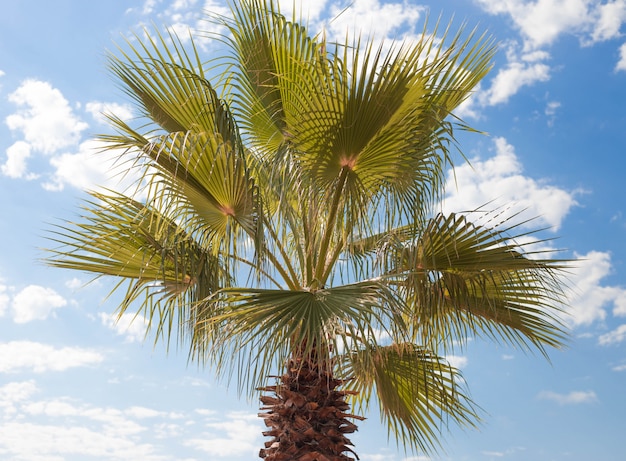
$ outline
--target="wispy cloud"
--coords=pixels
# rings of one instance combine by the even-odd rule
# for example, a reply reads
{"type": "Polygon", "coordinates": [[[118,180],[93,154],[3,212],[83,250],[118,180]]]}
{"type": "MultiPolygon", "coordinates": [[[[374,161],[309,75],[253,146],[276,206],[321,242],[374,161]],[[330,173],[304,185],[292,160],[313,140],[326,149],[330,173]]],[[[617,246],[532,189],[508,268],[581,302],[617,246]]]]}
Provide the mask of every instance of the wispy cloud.
{"type": "Polygon", "coordinates": [[[605,334],[601,335],[598,340],[599,344],[605,346],[618,344],[624,342],[626,339],[626,323],[618,327],[610,332],[605,334]]]}
{"type": "Polygon", "coordinates": [[[566,394],[562,394],[550,391],[543,391],[538,394],[538,398],[542,400],[547,400],[555,402],[560,405],[571,405],[595,403],[598,402],[598,397],[594,391],[573,391],[566,394]]]}
{"type": "Polygon", "coordinates": [[[492,106],[508,102],[511,97],[519,92],[521,88],[533,85],[539,82],[545,82],[549,80],[551,75],[551,70],[549,66],[546,62],[549,58],[549,53],[542,51],[534,51],[519,53],[515,42],[509,42],[506,55],[508,63],[496,73],[496,75],[491,80],[489,88],[485,91],[480,93],[479,98],[483,106],[492,106]]]}
{"type": "MultiPolygon", "coordinates": [[[[191,461],[199,458],[164,452],[169,439],[190,439],[190,433],[197,429],[200,423],[192,414],[135,405],[131,406],[103,406],[85,402],[74,397],[45,397],[49,388],[40,389],[34,380],[10,382],[0,387],[0,451],[4,459],[48,461],[57,461],[65,459],[96,459],[117,460],[138,459],[144,461],[165,461],[175,459],[182,461],[191,461]]],[[[247,443],[251,433],[237,431],[236,425],[251,419],[252,415],[230,413],[216,416],[211,422],[221,421],[225,427],[205,425],[217,437],[230,433],[235,437],[246,435],[244,439],[227,438],[228,444],[238,447],[240,442],[247,443]]],[[[255,435],[260,434],[261,428],[255,426],[255,435]]],[[[159,404],[168,404],[166,399],[159,404]]]]}
{"type": "Polygon", "coordinates": [[[103,354],[94,350],[77,347],[66,347],[56,348],[50,345],[31,341],[13,341],[5,343],[0,343],[0,373],[10,373],[26,371],[41,373],[51,371],[59,372],[72,368],[96,365],[104,360],[103,354]]]}
{"type": "Polygon", "coordinates": [[[618,71],[626,71],[626,43],[625,43],[620,46],[619,51],[619,59],[616,65],[615,70],[618,71]]]}
{"type": "Polygon", "coordinates": [[[447,355],[445,358],[452,367],[459,369],[465,368],[467,366],[468,362],[468,358],[465,356],[451,355],[447,355]]]}
{"type": "Polygon", "coordinates": [[[114,115],[123,120],[130,120],[133,116],[133,112],[131,106],[128,104],[123,104],[111,102],[92,101],[85,104],[85,110],[99,123],[104,124],[108,124],[107,115],[114,115]]]}
{"type": "Polygon", "coordinates": [[[213,416],[204,424],[208,430],[196,438],[192,438],[184,442],[184,444],[206,453],[212,457],[227,458],[248,454],[252,455],[258,451],[259,438],[262,429],[259,419],[256,415],[252,414],[236,412],[226,414],[225,419],[222,415],[219,421],[213,420],[213,416]]]}

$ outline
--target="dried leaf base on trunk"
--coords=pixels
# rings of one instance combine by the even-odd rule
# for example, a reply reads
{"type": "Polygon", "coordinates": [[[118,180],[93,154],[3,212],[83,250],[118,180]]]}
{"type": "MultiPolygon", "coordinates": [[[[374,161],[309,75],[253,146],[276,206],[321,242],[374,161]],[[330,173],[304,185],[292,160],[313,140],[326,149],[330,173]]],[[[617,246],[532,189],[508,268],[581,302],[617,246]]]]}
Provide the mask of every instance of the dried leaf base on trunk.
{"type": "Polygon", "coordinates": [[[359,459],[350,448],[352,442],[344,435],[356,431],[357,427],[347,418],[363,420],[363,417],[346,413],[350,407],[346,402],[345,397],[350,392],[334,390],[343,383],[309,362],[296,359],[291,361],[287,373],[280,377],[278,385],[265,387],[260,390],[274,394],[261,396],[262,409],[267,412],[258,414],[270,429],[262,434],[274,438],[265,443],[265,449],[261,449],[259,456],[266,461],[347,461],[359,459]],[[346,455],[346,451],[352,453],[354,457],[346,455]]]}

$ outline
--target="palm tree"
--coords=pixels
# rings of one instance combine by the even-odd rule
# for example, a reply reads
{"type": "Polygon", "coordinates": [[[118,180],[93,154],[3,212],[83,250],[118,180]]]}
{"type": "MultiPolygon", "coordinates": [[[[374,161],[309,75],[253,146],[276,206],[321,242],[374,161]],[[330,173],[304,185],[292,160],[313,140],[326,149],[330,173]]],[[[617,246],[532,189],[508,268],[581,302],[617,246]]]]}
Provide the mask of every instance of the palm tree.
{"type": "Polygon", "coordinates": [[[135,124],[110,116],[115,133],[99,137],[112,149],[122,149],[142,178],[135,196],[111,191],[90,193],[81,221],[55,226],[50,238],[60,244],[46,261],[53,266],[117,277],[126,289],[118,311],[120,315],[131,309],[147,318],[156,339],[189,344],[192,359],[210,367],[217,376],[233,380],[242,392],[260,396],[269,440],[259,455],[266,460],[334,461],[355,459],[348,437],[372,401],[376,401],[390,433],[408,449],[431,451],[439,448],[442,424],[477,425],[479,412],[467,393],[459,371],[446,362],[445,355],[471,337],[486,337],[525,348],[559,347],[564,336],[559,320],[561,262],[528,251],[516,238],[525,233],[505,219],[495,226],[496,214],[473,223],[470,215],[437,213],[457,128],[467,128],[451,115],[487,73],[495,49],[490,38],[467,30],[423,32],[419,40],[376,45],[374,40],[348,36],[344,43],[331,43],[322,35],[310,36],[306,26],[285,18],[271,0],[242,0],[232,5],[233,18],[221,18],[222,33],[211,35],[227,49],[223,57],[203,63],[199,48],[168,33],[134,38],[110,55],[110,68],[142,116],[135,124]]]}

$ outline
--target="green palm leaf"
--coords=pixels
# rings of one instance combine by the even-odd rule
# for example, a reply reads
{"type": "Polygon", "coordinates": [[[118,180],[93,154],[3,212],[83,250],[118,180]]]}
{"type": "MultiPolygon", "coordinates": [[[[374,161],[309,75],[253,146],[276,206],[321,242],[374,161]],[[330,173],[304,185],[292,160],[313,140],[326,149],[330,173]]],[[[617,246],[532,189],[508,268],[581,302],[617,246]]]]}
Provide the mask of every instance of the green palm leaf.
{"type": "Polygon", "coordinates": [[[474,421],[478,418],[477,409],[461,386],[463,382],[458,370],[450,366],[445,360],[434,355],[427,349],[408,343],[385,346],[377,346],[371,345],[340,357],[340,375],[349,379],[349,388],[357,393],[357,403],[362,407],[367,407],[374,394],[379,404],[382,418],[388,425],[390,432],[406,445],[424,452],[430,452],[437,448],[441,439],[441,424],[449,420],[463,426],[475,426],[474,421]]]}
{"type": "Polygon", "coordinates": [[[232,97],[236,111],[241,117],[241,126],[255,147],[269,155],[275,155],[283,143],[291,139],[296,115],[309,109],[310,101],[306,98],[315,93],[316,85],[320,84],[319,73],[324,60],[323,51],[324,43],[318,44],[308,36],[306,28],[283,17],[274,4],[265,0],[250,0],[234,11],[234,20],[225,22],[231,35],[225,39],[233,51],[231,66],[235,69],[232,83],[234,90],[232,97]]]}
{"type": "Polygon", "coordinates": [[[205,78],[197,50],[193,47],[193,60],[183,49],[176,37],[170,35],[170,42],[158,34],[158,42],[151,40],[137,49],[128,43],[131,54],[122,53],[123,58],[111,57],[111,68],[125,86],[126,90],[135,100],[143,114],[160,125],[167,133],[146,137],[115,116],[109,118],[120,134],[99,136],[112,148],[134,149],[159,171],[159,175],[145,177],[153,188],[164,194],[162,201],[177,209],[170,212],[190,221],[189,226],[214,242],[233,242],[233,226],[238,226],[259,243],[262,237],[260,213],[256,186],[246,164],[246,155],[234,120],[225,102],[219,99],[215,90],[205,78]]]}
{"type": "Polygon", "coordinates": [[[188,328],[193,328],[191,308],[198,300],[204,299],[230,283],[230,278],[221,260],[210,249],[201,246],[173,220],[154,208],[113,192],[107,194],[92,192],[92,201],[86,203],[82,223],[59,225],[52,233],[50,239],[61,246],[48,250],[52,255],[45,260],[51,266],[88,272],[97,276],[110,275],[120,279],[120,284],[127,282],[127,290],[118,310],[120,316],[138,301],[138,312],[144,312],[151,326],[156,323],[157,339],[162,335],[169,339],[170,333],[180,329],[181,340],[188,328]]]}
{"type": "Polygon", "coordinates": [[[232,360],[230,354],[236,351],[239,359],[243,361],[236,368],[245,375],[238,377],[238,381],[247,385],[259,386],[266,376],[280,367],[293,353],[294,348],[301,347],[304,355],[316,356],[322,366],[328,366],[334,351],[345,350],[361,343],[370,343],[382,330],[389,336],[407,336],[408,331],[404,326],[402,312],[404,305],[383,285],[373,280],[355,284],[313,291],[300,291],[232,288],[224,289],[201,302],[197,308],[198,322],[198,331],[203,331],[203,336],[199,337],[195,345],[194,356],[214,365],[220,374],[223,365],[232,360]]]}
{"type": "Polygon", "coordinates": [[[401,245],[401,254],[392,264],[401,263],[394,270],[403,274],[402,282],[408,302],[414,305],[415,332],[425,338],[453,337],[460,341],[481,334],[507,342],[524,346],[531,344],[541,350],[546,346],[558,347],[564,339],[558,306],[562,303],[561,281],[558,272],[564,261],[540,259],[533,254],[524,254],[522,247],[514,243],[515,237],[508,234],[505,229],[496,230],[470,223],[465,216],[452,214],[448,216],[440,215],[431,220],[413,244],[401,245]]]}

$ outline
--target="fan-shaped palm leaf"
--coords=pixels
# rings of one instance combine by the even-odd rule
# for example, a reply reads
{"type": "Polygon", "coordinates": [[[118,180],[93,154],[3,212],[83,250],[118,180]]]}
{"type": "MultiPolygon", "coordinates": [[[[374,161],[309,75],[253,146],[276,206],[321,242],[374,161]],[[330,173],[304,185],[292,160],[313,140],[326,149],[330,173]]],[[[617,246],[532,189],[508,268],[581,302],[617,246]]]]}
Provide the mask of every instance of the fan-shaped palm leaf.
{"type": "Polygon", "coordinates": [[[349,352],[339,358],[339,374],[349,378],[349,388],[355,392],[357,401],[361,406],[368,406],[371,398],[375,395],[379,404],[382,418],[387,422],[390,432],[398,436],[406,445],[428,452],[436,448],[440,439],[441,423],[445,423],[448,418],[456,424],[473,426],[477,417],[477,409],[465,393],[458,370],[452,367],[443,359],[435,355],[429,350],[410,343],[403,343],[386,346],[367,345],[359,350],[349,352]]]}
{"type": "Polygon", "coordinates": [[[395,249],[400,251],[390,263],[395,266],[391,271],[399,274],[407,301],[414,306],[415,332],[425,338],[453,337],[461,341],[478,333],[522,345],[531,344],[543,350],[544,346],[558,346],[564,339],[558,310],[554,308],[562,301],[558,269],[562,262],[523,255],[523,247],[514,243],[515,236],[507,234],[506,229],[496,230],[470,223],[465,216],[452,214],[447,216],[437,215],[412,243],[402,243],[395,249]]]}
{"type": "Polygon", "coordinates": [[[181,339],[187,330],[194,327],[192,308],[196,302],[209,296],[218,289],[229,285],[230,277],[223,264],[210,248],[202,248],[194,238],[172,220],[156,209],[111,191],[107,194],[92,192],[93,201],[86,204],[82,223],[71,226],[57,226],[50,238],[62,246],[51,251],[51,255],[46,261],[52,266],[89,272],[98,276],[107,275],[119,278],[121,283],[128,281],[128,288],[118,311],[120,316],[138,301],[140,311],[144,312],[150,323],[156,322],[157,338],[162,335],[169,338],[171,332],[180,329],[181,339]]]}

